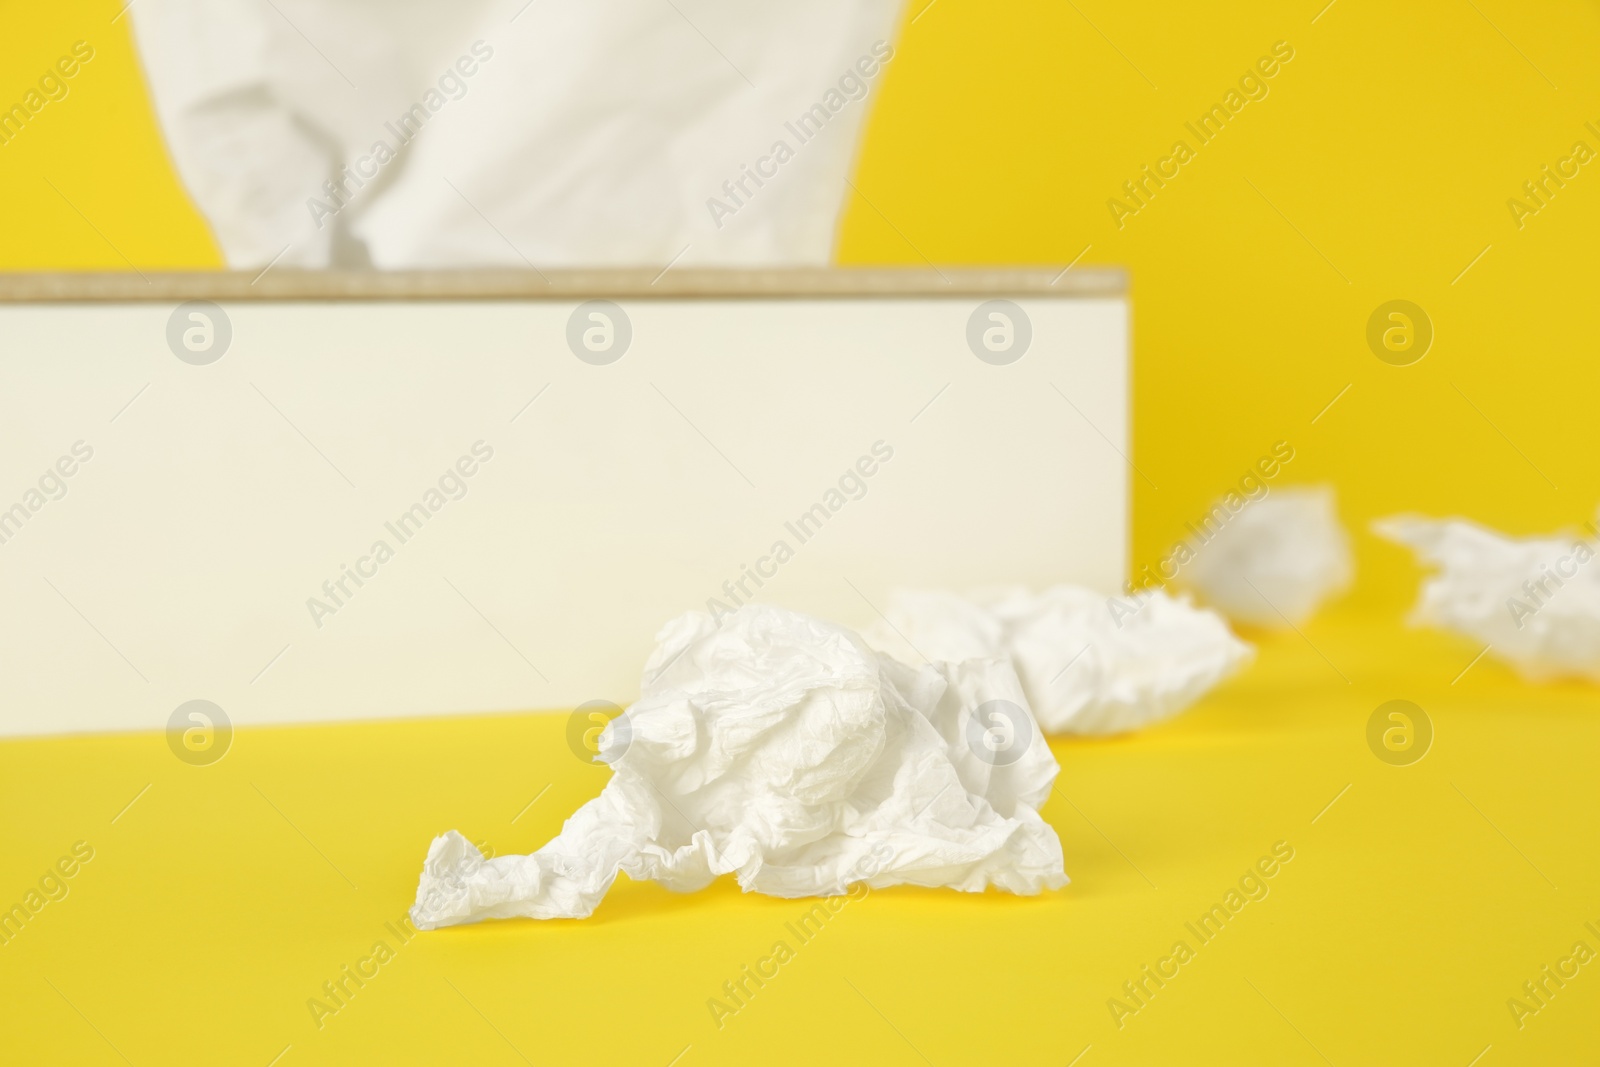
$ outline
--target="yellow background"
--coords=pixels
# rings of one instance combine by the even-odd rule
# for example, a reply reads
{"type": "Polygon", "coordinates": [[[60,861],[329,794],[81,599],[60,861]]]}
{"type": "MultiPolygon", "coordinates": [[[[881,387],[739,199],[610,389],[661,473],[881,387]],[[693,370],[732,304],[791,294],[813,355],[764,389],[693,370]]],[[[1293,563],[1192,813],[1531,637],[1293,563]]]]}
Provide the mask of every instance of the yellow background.
{"type": "MultiPolygon", "coordinates": [[[[0,956],[7,1062],[382,1063],[772,1062],[1115,1063],[1579,1063],[1600,1060],[1600,965],[1591,964],[1519,1031],[1505,1002],[1600,924],[1597,704],[1591,687],[1524,685],[1469,643],[1400,626],[1417,577],[1406,553],[1359,533],[1356,591],[1303,634],[1261,635],[1258,666],[1176,721],[1126,740],[1056,742],[1062,787],[1043,812],[1062,834],[1072,887],[1037,901],[890,889],[853,904],[720,1031],[704,1003],[805,909],[721,886],[691,898],[624,883],[586,923],[500,923],[421,936],[319,1030],[304,1004],[404,912],[430,834],[454,825],[502,853],[536,849],[604,779],[565,750],[560,718],[543,716],[241,731],[229,756],[209,769],[180,765],[158,734],[0,744],[0,903],[10,903],[80,838],[97,855],[0,956]],[[1105,1005],[1279,839],[1297,854],[1223,934],[1120,1030],[1105,1005]],[[1365,722],[1378,703],[1401,696],[1423,705],[1437,730],[1433,751],[1413,767],[1387,767],[1366,750],[1365,722]]],[[[1135,284],[1134,563],[1152,562],[1277,439],[1298,452],[1278,483],[1333,481],[1352,529],[1397,510],[1463,514],[1523,534],[1577,525],[1600,498],[1592,421],[1600,375],[1593,334],[1600,179],[1594,162],[1519,230],[1505,202],[1600,124],[1600,14],[1591,3],[1193,4],[913,2],[867,131],[839,246],[843,263],[1067,263],[1127,265],[1135,284]],[[1278,40],[1296,50],[1269,86],[1120,230],[1105,203],[1160,156],[1278,40]],[[1437,332],[1429,355],[1410,368],[1381,364],[1364,343],[1371,310],[1399,297],[1423,306],[1437,332]]],[[[18,96],[78,39],[97,54],[18,139],[0,149],[0,268],[155,269],[220,265],[214,244],[171,173],[117,4],[0,4],[0,103],[18,96]]]]}

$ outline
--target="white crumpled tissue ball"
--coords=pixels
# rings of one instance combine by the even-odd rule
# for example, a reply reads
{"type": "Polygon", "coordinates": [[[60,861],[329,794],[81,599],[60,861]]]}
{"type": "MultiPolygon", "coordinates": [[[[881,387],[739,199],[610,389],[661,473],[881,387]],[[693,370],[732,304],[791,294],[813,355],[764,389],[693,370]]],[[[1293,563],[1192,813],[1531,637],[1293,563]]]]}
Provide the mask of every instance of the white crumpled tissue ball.
{"type": "Polygon", "coordinates": [[[1600,565],[1594,561],[1600,546],[1576,533],[1517,539],[1463,519],[1435,520],[1414,516],[1396,516],[1375,522],[1373,529],[1382,536],[1412,548],[1422,562],[1439,569],[1424,582],[1412,621],[1451,629],[1488,645],[1490,653],[1514,665],[1526,679],[1540,681],[1575,675],[1600,682],[1600,565]]]}
{"type": "Polygon", "coordinates": [[[1348,588],[1354,569],[1349,539],[1338,518],[1334,489],[1325,486],[1312,488],[1282,488],[1246,505],[1208,536],[1200,532],[1191,544],[1194,555],[1181,570],[1179,581],[1199,594],[1203,601],[1237,622],[1269,627],[1297,626],[1307,620],[1324,600],[1348,588]]]}
{"type": "Polygon", "coordinates": [[[993,590],[964,597],[941,591],[894,591],[883,619],[865,631],[868,642],[897,656],[943,660],[995,657],[1008,659],[1015,667],[1035,714],[1048,733],[1109,734],[1128,731],[1177,715],[1248,661],[1254,650],[1232,634],[1222,617],[1155,589],[1129,599],[1109,598],[1082,587],[1059,585],[1034,594],[1024,589],[993,590]]]}
{"type": "Polygon", "coordinates": [[[875,652],[848,629],[782,609],[749,603],[716,624],[709,615],[694,611],[667,623],[645,668],[640,699],[603,729],[599,753],[614,773],[599,796],[578,809],[555,838],[532,855],[486,858],[454,830],[431,842],[411,916],[420,929],[505,917],[580,918],[591,914],[620,871],[685,892],[702,889],[720,874],[733,874],[745,890],[783,897],[843,894],[853,882],[878,887],[900,884],[1033,894],[1067,883],[1058,835],[1038,814],[1059,769],[1032,716],[1013,668],[999,659],[910,667],[875,652]]]}

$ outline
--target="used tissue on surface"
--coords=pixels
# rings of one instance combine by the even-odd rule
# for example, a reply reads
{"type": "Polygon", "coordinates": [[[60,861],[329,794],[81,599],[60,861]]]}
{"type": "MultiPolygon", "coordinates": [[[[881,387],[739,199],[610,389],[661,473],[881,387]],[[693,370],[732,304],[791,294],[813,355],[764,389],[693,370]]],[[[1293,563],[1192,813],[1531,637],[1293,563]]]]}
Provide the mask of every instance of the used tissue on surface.
{"type": "Polygon", "coordinates": [[[1237,622],[1272,627],[1303,624],[1326,598],[1347,589],[1354,571],[1349,539],[1339,521],[1334,493],[1330,487],[1280,489],[1245,506],[1224,523],[1201,544],[1193,546],[1193,556],[1182,572],[1182,582],[1199,593],[1205,603],[1237,622]]]}
{"type": "Polygon", "coordinates": [[[1067,883],[1059,838],[1037,813],[1059,771],[1009,664],[995,660],[910,667],[877,653],[846,629],[786,610],[752,603],[716,622],[704,612],[687,613],[665,626],[643,674],[641,699],[601,732],[600,756],[614,772],[600,796],[581,807],[552,841],[531,855],[487,858],[454,830],[432,841],[411,918],[422,929],[504,917],[577,918],[591,914],[620,871],[684,892],[702,889],[720,874],[733,874],[743,889],[783,897],[841,894],[856,881],[879,887],[901,884],[1033,894],[1067,883]]]}
{"type": "Polygon", "coordinates": [[[884,620],[866,631],[869,642],[899,657],[957,661],[985,657],[1001,657],[1013,663],[1034,712],[1046,733],[1109,734],[1128,731],[1177,715],[1245,663],[1252,655],[1251,647],[1234,637],[1222,617],[1155,589],[1130,600],[1109,598],[1080,587],[1059,585],[1035,594],[1019,589],[980,593],[970,598],[939,591],[896,591],[890,596],[884,620]]]}
{"type": "Polygon", "coordinates": [[[1414,549],[1420,560],[1440,569],[1425,581],[1413,620],[1457,631],[1488,645],[1491,653],[1513,664],[1525,676],[1536,681],[1574,675],[1600,681],[1600,568],[1594,561],[1600,546],[1576,534],[1517,539],[1463,519],[1437,520],[1401,515],[1374,523],[1376,533],[1414,549]]]}

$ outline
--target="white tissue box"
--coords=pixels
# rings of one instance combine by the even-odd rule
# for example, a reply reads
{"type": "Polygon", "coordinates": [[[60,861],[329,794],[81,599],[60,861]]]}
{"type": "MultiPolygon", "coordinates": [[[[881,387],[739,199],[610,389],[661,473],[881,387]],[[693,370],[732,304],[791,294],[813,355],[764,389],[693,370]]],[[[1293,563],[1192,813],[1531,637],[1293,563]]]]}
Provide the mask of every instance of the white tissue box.
{"type": "Polygon", "coordinates": [[[133,276],[15,276],[0,282],[0,335],[7,339],[0,519],[0,637],[15,668],[0,675],[0,733],[160,727],[182,701],[211,699],[239,723],[576,706],[593,698],[629,703],[658,626],[685,610],[760,598],[861,629],[877,618],[889,588],[1075,583],[1115,593],[1126,575],[1129,495],[1128,308],[1123,276],[1115,271],[799,271],[356,274],[133,276]]]}

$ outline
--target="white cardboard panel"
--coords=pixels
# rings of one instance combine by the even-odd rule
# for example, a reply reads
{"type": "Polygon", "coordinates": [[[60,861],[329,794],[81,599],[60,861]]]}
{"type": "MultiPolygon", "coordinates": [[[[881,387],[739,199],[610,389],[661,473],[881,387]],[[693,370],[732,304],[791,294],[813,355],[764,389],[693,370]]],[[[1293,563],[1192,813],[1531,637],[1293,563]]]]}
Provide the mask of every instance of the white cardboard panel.
{"type": "Polygon", "coordinates": [[[211,699],[240,724],[576,706],[590,698],[630,702],[656,629],[673,614],[705,605],[783,541],[794,555],[779,566],[770,558],[758,597],[862,627],[890,586],[1078,582],[1113,592],[1125,572],[1129,506],[1127,304],[1122,298],[1016,296],[1033,329],[1027,354],[1006,367],[981,362],[967,345],[968,318],[987,296],[621,299],[633,336],[624,357],[605,367],[579,361],[565,339],[577,300],[241,302],[226,305],[233,340],[218,361],[200,367],[177,360],[165,339],[172,303],[0,305],[0,510],[23,505],[0,550],[0,734],[156,728],[186,699],[211,699]],[[493,453],[405,542],[389,527],[479,443],[493,453]],[[878,444],[894,453],[804,542],[789,527],[878,444]],[[318,620],[308,605],[381,542],[394,552],[318,620]],[[79,441],[94,452],[57,491],[49,477],[35,511],[28,491],[79,441]]]}

